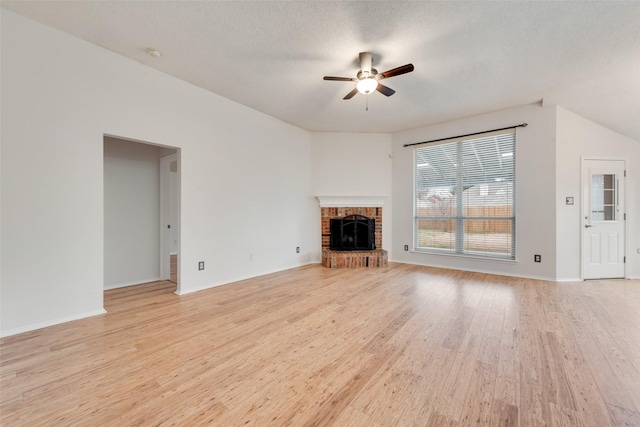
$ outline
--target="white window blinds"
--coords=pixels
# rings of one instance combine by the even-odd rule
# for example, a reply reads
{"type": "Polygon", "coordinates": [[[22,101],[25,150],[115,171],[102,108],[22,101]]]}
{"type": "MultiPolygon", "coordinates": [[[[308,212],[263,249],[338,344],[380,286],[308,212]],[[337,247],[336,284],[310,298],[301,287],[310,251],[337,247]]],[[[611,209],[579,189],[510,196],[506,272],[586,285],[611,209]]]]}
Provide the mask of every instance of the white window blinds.
{"type": "Polygon", "coordinates": [[[515,130],[490,133],[436,144],[425,145],[415,148],[415,210],[414,225],[415,235],[414,248],[419,251],[452,253],[515,259],[515,130]]]}

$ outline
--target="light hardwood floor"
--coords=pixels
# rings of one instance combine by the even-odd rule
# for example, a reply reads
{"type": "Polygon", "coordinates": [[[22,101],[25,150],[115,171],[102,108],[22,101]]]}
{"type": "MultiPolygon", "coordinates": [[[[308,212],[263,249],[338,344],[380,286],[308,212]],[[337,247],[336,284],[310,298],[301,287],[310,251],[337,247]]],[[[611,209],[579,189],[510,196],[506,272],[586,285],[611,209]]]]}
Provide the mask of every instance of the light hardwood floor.
{"type": "Polygon", "coordinates": [[[1,340],[1,422],[2,426],[96,425],[345,426],[640,426],[640,281],[623,280],[556,283],[396,264],[380,269],[327,269],[316,265],[303,267],[179,297],[171,281],[106,291],[105,303],[108,314],[9,337],[1,340]]]}

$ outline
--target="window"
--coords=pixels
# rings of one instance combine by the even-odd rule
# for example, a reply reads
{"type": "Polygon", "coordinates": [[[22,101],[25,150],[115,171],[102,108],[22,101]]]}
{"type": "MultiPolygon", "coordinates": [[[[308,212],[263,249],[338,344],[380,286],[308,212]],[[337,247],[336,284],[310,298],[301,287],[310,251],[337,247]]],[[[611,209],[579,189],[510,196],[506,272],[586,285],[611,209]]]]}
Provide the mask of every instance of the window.
{"type": "Polygon", "coordinates": [[[594,174],[592,177],[591,217],[592,221],[616,221],[617,190],[617,180],[615,174],[594,174]]]}
{"type": "Polygon", "coordinates": [[[420,146],[414,150],[415,187],[414,230],[414,247],[416,251],[459,254],[496,258],[515,259],[515,130],[483,134],[447,142],[420,146]]]}

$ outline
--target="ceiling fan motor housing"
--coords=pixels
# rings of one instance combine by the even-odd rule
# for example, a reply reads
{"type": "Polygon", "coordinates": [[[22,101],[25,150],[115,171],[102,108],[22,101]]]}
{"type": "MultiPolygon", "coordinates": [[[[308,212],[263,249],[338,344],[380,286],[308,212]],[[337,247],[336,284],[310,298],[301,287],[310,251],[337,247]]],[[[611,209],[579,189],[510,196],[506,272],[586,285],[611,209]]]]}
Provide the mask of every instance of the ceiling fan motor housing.
{"type": "Polygon", "coordinates": [[[358,80],[362,80],[366,78],[376,78],[376,77],[378,74],[377,70],[375,68],[371,68],[371,72],[368,74],[361,70],[357,73],[357,78],[358,80]]]}

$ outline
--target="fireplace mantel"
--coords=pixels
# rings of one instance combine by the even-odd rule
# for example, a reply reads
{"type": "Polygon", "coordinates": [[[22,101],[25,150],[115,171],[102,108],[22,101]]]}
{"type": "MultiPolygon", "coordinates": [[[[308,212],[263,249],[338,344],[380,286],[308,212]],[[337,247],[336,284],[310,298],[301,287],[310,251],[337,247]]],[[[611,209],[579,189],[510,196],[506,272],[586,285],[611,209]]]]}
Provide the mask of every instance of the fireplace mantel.
{"type": "Polygon", "coordinates": [[[365,196],[317,196],[321,208],[324,207],[384,207],[385,197],[365,196]]]}

